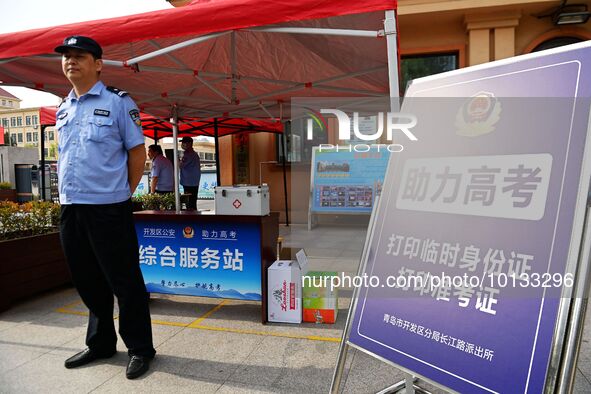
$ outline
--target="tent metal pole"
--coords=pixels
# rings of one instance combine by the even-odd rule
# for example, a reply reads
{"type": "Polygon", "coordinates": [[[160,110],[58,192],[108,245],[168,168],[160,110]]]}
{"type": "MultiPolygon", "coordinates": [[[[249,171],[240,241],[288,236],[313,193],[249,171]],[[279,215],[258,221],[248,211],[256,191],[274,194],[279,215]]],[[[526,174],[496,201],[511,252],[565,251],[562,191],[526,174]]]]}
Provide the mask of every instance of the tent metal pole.
{"type": "Polygon", "coordinates": [[[231,103],[237,102],[237,64],[236,41],[236,33],[234,30],[231,34],[230,53],[231,51],[231,74],[232,72],[231,81],[231,103]]]}
{"type": "Polygon", "coordinates": [[[301,34],[323,35],[325,36],[330,35],[354,37],[364,37],[375,38],[381,35],[380,31],[363,30],[345,29],[336,29],[314,28],[281,27],[264,27],[262,28],[241,29],[246,31],[261,32],[278,33],[301,34]]]}
{"type": "Polygon", "coordinates": [[[128,65],[139,63],[143,61],[151,59],[174,51],[180,49],[203,42],[225,35],[230,33],[230,30],[225,32],[217,33],[205,35],[173,45],[130,59],[125,62],[128,65]]]}
{"type": "Polygon", "coordinates": [[[216,88],[206,80],[200,76],[196,74],[195,78],[212,91],[222,98],[228,103],[231,104],[232,102],[230,98],[223,94],[220,90],[216,88]]]}
{"type": "Polygon", "coordinates": [[[250,98],[254,96],[246,86],[244,83],[243,83],[238,79],[236,79],[237,84],[241,87],[244,92],[246,96],[246,97],[250,98]]]}
{"type": "Polygon", "coordinates": [[[399,80],[398,47],[397,46],[397,29],[396,14],[394,10],[389,10],[385,12],[384,31],[386,36],[387,50],[388,67],[389,81],[390,97],[399,97],[400,93],[399,80]]]}
{"type": "MultiPolygon", "coordinates": [[[[178,65],[190,71],[191,71],[189,67],[184,63],[171,54],[166,54],[166,57],[173,61],[174,62],[178,65]]],[[[152,40],[148,40],[149,43],[157,49],[162,49],[162,46],[157,43],[156,41],[152,40]]],[[[142,67],[143,71],[144,67],[142,67]]]]}
{"type": "Polygon", "coordinates": [[[264,112],[270,117],[268,118],[275,119],[275,118],[267,109],[262,103],[261,103],[259,103],[259,106],[263,111],[264,112]]]}
{"type": "Polygon", "coordinates": [[[125,63],[121,61],[117,61],[113,60],[104,59],[103,62],[104,65],[111,66],[121,67],[125,67],[125,63]]]}
{"type": "MultiPolygon", "coordinates": [[[[287,141],[285,133],[286,131],[285,124],[283,124],[282,143],[282,154],[283,158],[282,163],[283,174],[284,190],[285,216],[286,214],[286,226],[289,226],[288,200],[287,182],[286,171],[286,143],[287,141]]],[[[283,123],[283,104],[281,101],[279,104],[279,121],[283,123]]],[[[291,132],[291,126],[290,129],[291,132]]]]}
{"type": "Polygon", "coordinates": [[[219,156],[219,142],[218,127],[217,118],[214,118],[214,127],[215,149],[216,171],[216,178],[217,186],[221,185],[220,163],[219,156]]]}
{"type": "Polygon", "coordinates": [[[41,125],[40,129],[41,149],[41,169],[40,173],[41,179],[41,198],[44,202],[46,198],[45,187],[45,152],[44,154],[45,148],[45,141],[44,139],[45,135],[45,131],[46,125],[41,125]]]}
{"type": "Polygon", "coordinates": [[[181,210],[180,202],[179,185],[179,170],[178,147],[178,108],[175,104],[172,108],[172,117],[171,121],[173,128],[173,156],[174,164],[173,162],[174,174],[174,181],[175,203],[175,208],[177,215],[181,210]]]}
{"type": "Polygon", "coordinates": [[[286,142],[285,129],[284,127],[284,131],[282,134],[282,165],[283,171],[284,193],[285,211],[286,219],[286,226],[289,226],[288,200],[287,180],[286,173],[286,142]]]}
{"type": "Polygon", "coordinates": [[[572,393],[574,389],[574,384],[583,332],[589,296],[589,285],[591,281],[591,265],[588,263],[591,258],[591,210],[588,201],[583,232],[583,236],[576,276],[576,282],[574,291],[572,294],[570,320],[568,324],[564,347],[562,353],[562,358],[558,373],[557,382],[553,392],[558,393],[572,393]]]}

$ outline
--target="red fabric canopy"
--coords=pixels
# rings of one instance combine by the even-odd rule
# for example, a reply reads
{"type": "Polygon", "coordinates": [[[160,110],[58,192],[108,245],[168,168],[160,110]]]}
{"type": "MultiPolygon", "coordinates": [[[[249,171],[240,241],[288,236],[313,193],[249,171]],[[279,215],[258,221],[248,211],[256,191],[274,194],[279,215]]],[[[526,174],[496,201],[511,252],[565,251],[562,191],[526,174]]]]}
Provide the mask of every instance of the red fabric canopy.
{"type": "MultiPolygon", "coordinates": [[[[283,126],[281,122],[273,122],[247,119],[231,118],[217,118],[215,119],[194,120],[192,119],[179,119],[179,138],[186,136],[206,136],[215,137],[215,128],[214,121],[217,122],[218,133],[218,137],[229,135],[242,132],[260,132],[283,133],[283,126]]],[[[169,121],[161,119],[145,113],[141,113],[141,119],[143,132],[145,136],[153,139],[157,137],[158,139],[172,136],[172,125],[169,121]]],[[[40,117],[40,124],[43,126],[53,126],[55,123],[57,107],[42,107],[39,109],[40,117]]]]}
{"type": "Polygon", "coordinates": [[[214,32],[219,32],[273,24],[379,11],[396,8],[397,0],[358,0],[352,1],[316,0],[275,0],[271,1],[249,0],[195,0],[188,6],[127,16],[31,30],[18,33],[9,33],[0,35],[0,59],[53,53],[53,49],[62,42],[64,38],[70,35],[90,35],[103,46],[132,43],[137,41],[188,36],[197,36],[214,32]]]}
{"type": "MultiPolygon", "coordinates": [[[[260,132],[283,133],[283,125],[280,121],[273,122],[249,119],[229,118],[217,118],[215,119],[205,119],[199,120],[179,119],[179,124],[178,137],[190,136],[204,136],[215,137],[215,122],[217,123],[218,137],[244,132],[252,133],[255,132],[260,132]]],[[[145,136],[153,139],[157,138],[172,137],[173,133],[171,123],[165,120],[147,114],[141,113],[142,127],[145,136]]]]}
{"type": "Polygon", "coordinates": [[[39,109],[40,119],[40,124],[43,126],[51,126],[55,125],[56,121],[55,123],[57,108],[55,107],[42,107],[39,109]]]}
{"type": "Polygon", "coordinates": [[[396,9],[396,0],[358,0],[350,2],[327,0],[196,0],[188,6],[123,17],[86,22],[0,35],[0,84],[24,86],[50,92],[65,97],[72,88],[62,73],[60,56],[52,51],[65,37],[75,34],[91,36],[103,46],[104,67],[100,77],[106,84],[128,91],[142,111],[161,118],[169,118],[175,105],[179,117],[207,119],[216,118],[285,119],[290,117],[289,102],[294,97],[386,96],[390,94],[386,40],[383,35],[385,11],[396,9]]]}

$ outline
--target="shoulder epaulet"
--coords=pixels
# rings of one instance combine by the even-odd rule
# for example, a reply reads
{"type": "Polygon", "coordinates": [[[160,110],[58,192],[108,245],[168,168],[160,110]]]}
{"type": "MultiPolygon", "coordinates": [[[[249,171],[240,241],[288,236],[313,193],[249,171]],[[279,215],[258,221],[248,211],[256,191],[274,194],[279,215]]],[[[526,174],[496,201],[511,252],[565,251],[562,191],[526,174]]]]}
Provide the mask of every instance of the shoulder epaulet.
{"type": "Polygon", "coordinates": [[[111,86],[107,86],[106,89],[111,92],[118,95],[118,96],[123,97],[128,96],[128,92],[127,92],[111,86]]]}

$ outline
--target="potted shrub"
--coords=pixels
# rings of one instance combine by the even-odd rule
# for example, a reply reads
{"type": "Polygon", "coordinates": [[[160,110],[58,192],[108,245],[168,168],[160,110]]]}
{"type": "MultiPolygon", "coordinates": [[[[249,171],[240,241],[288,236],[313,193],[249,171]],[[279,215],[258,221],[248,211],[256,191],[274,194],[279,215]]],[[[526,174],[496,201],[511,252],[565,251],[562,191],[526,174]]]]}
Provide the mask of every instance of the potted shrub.
{"type": "Polygon", "coordinates": [[[49,202],[37,201],[20,204],[3,201],[0,205],[0,267],[0,311],[6,309],[13,301],[30,296],[39,292],[70,282],[70,274],[62,250],[59,238],[58,226],[60,210],[59,205],[49,202]]]}
{"type": "Polygon", "coordinates": [[[12,187],[11,183],[9,182],[0,182],[0,201],[11,201],[16,202],[17,200],[17,196],[16,189],[12,187]]]}
{"type": "Polygon", "coordinates": [[[174,193],[168,193],[166,194],[147,194],[133,198],[134,203],[134,207],[141,205],[142,210],[175,210],[175,197],[174,193]]]}

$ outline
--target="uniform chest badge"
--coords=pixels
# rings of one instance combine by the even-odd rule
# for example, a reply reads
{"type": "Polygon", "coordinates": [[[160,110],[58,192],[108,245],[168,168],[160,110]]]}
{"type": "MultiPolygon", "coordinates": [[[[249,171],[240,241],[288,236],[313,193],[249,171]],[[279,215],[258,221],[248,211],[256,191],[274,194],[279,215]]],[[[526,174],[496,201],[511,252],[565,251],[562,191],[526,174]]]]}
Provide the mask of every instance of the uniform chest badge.
{"type": "Polygon", "coordinates": [[[110,115],[110,111],[102,109],[95,109],[94,111],[94,115],[102,116],[107,117],[110,115]]]}

